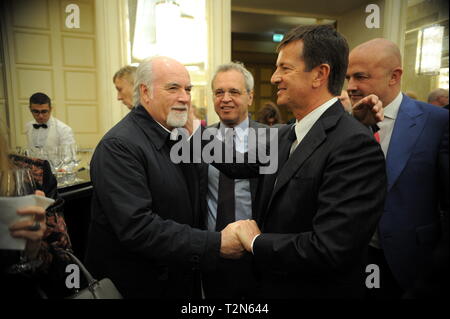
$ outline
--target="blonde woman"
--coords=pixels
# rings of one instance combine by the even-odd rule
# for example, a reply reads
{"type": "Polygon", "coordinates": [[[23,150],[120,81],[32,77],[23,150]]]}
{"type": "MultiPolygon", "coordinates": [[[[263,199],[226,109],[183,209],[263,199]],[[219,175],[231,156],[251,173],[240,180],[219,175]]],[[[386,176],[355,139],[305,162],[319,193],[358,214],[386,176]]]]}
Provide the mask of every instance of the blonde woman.
{"type": "Polygon", "coordinates": [[[12,237],[23,238],[27,241],[25,253],[21,255],[20,251],[8,250],[0,250],[0,279],[1,285],[0,298],[20,298],[61,297],[71,293],[65,289],[65,265],[70,262],[63,251],[71,249],[70,241],[62,214],[63,200],[58,197],[56,180],[51,171],[48,161],[9,154],[7,145],[4,135],[0,133],[0,196],[7,196],[15,186],[11,180],[5,177],[15,168],[30,168],[37,190],[36,195],[46,196],[55,199],[55,203],[46,210],[33,206],[21,208],[16,212],[20,215],[33,215],[34,219],[17,222],[10,226],[10,233],[12,237]]]}

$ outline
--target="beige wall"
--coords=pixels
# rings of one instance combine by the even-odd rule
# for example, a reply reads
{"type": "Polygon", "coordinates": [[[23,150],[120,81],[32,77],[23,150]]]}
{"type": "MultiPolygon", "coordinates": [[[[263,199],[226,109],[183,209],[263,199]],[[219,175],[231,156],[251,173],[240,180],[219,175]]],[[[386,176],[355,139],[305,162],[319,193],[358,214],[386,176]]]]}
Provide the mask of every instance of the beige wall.
{"type": "MultiPolygon", "coordinates": [[[[6,91],[3,74],[4,74],[4,64],[2,52],[0,52],[0,134],[6,134],[8,131],[7,115],[6,108],[6,91]]],[[[0,48],[1,50],[2,46],[0,42],[0,48]]],[[[6,139],[9,141],[9,138],[6,139]]],[[[1,42],[1,38],[0,41],[1,42]]]]}
{"type": "Polygon", "coordinates": [[[32,117],[28,109],[28,99],[34,93],[39,91],[47,94],[52,99],[53,115],[67,124],[74,130],[76,141],[82,147],[91,147],[95,145],[102,134],[100,124],[100,107],[98,91],[99,76],[97,68],[98,60],[96,53],[97,37],[95,23],[95,1],[36,0],[32,1],[17,0],[2,2],[2,29],[4,30],[5,66],[7,78],[8,94],[12,141],[13,147],[17,145],[22,146],[26,145],[24,126],[32,117]],[[80,29],[67,29],[65,7],[72,2],[80,7],[80,29]]]}
{"type": "MultiPolygon", "coordinates": [[[[6,59],[5,64],[6,83],[12,146],[26,146],[24,124],[33,118],[28,109],[28,99],[33,92],[41,91],[49,95],[55,108],[53,115],[73,128],[77,142],[83,148],[93,148],[108,129],[120,120],[129,111],[116,100],[117,94],[112,82],[112,76],[121,67],[130,61],[128,8],[127,0],[18,0],[0,3],[0,21],[4,37],[2,42],[6,59]],[[68,29],[65,25],[66,14],[65,8],[70,2],[80,6],[81,29],[68,29]]],[[[207,0],[208,48],[207,78],[198,78],[197,74],[192,74],[192,80],[196,87],[192,95],[199,107],[207,107],[209,123],[217,120],[212,103],[211,91],[209,87],[210,76],[218,65],[230,61],[231,55],[231,0],[207,0]]],[[[0,119],[5,120],[4,102],[0,92],[0,119]]]]}
{"type": "Polygon", "coordinates": [[[350,50],[359,44],[369,40],[375,38],[383,37],[384,26],[384,18],[383,14],[385,1],[383,0],[376,1],[367,1],[367,4],[354,9],[348,12],[341,16],[337,20],[337,30],[345,36],[348,42],[350,50]],[[368,4],[377,4],[380,8],[380,28],[374,28],[370,29],[366,27],[366,17],[370,14],[365,12],[365,9],[368,4]]]}
{"type": "MultiPolygon", "coordinates": [[[[117,95],[112,80],[113,74],[129,61],[127,44],[126,23],[126,0],[15,0],[1,3],[0,19],[3,37],[2,45],[5,56],[4,70],[6,77],[6,87],[8,102],[10,129],[12,146],[26,146],[24,124],[33,118],[28,109],[28,101],[31,94],[40,91],[50,96],[54,107],[53,115],[73,128],[77,142],[81,148],[93,148],[108,129],[120,120],[129,110],[115,99],[117,95]],[[80,9],[80,28],[69,29],[66,25],[66,19],[68,15],[65,11],[67,4],[77,4],[80,9]]],[[[4,116],[2,112],[0,107],[0,116],[4,116]]],[[[0,106],[2,101],[0,92],[0,106]]]]}

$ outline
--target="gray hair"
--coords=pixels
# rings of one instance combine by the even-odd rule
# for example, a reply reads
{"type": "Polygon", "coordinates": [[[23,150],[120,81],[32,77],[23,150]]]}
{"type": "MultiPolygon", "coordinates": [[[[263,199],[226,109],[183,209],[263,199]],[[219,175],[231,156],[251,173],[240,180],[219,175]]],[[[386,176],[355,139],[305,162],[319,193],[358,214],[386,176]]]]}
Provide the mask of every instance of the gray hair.
{"type": "Polygon", "coordinates": [[[243,76],[244,77],[246,90],[249,92],[253,90],[254,86],[254,79],[251,73],[247,70],[242,62],[239,62],[235,61],[237,62],[232,62],[225,64],[220,65],[216,70],[212,79],[211,84],[212,90],[213,88],[213,84],[219,72],[220,73],[225,72],[233,70],[240,72],[243,76]]]}
{"type": "Polygon", "coordinates": [[[152,89],[153,75],[152,77],[153,60],[157,57],[155,56],[144,59],[137,68],[136,72],[136,76],[134,85],[133,106],[137,107],[140,103],[140,85],[143,84],[149,88],[151,96],[153,93],[153,87],[152,89]]]}
{"type": "Polygon", "coordinates": [[[448,97],[449,93],[449,91],[445,89],[439,88],[430,92],[429,96],[428,97],[428,103],[430,103],[437,100],[439,97],[444,96],[448,97]]]}
{"type": "Polygon", "coordinates": [[[132,85],[134,83],[136,71],[137,67],[129,65],[126,65],[118,70],[114,75],[113,77],[113,81],[114,83],[117,78],[127,78],[132,85]]]}

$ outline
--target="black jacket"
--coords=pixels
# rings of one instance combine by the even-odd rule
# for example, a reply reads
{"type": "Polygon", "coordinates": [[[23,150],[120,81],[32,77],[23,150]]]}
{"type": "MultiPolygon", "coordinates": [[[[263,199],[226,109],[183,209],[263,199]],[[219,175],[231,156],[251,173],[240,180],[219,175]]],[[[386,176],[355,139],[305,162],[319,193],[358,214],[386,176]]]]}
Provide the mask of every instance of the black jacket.
{"type": "MultiPolygon", "coordinates": [[[[260,278],[259,295],[270,298],[341,298],[362,296],[365,279],[365,259],[367,247],[382,213],[386,190],[386,177],[384,156],[379,145],[367,129],[344,111],[340,102],[336,102],[322,115],[290,156],[292,141],[288,138],[292,126],[286,125],[278,130],[278,171],[269,175],[260,175],[257,198],[257,222],[263,233],[253,242],[254,261],[260,278]]],[[[258,174],[258,165],[217,166],[234,178],[247,178],[258,174]]]]}
{"type": "Polygon", "coordinates": [[[91,162],[91,177],[94,187],[92,205],[92,219],[90,228],[86,261],[88,267],[98,279],[109,277],[116,285],[125,298],[143,298],[196,297],[198,292],[198,282],[196,276],[198,269],[214,268],[219,255],[220,241],[220,233],[203,231],[193,228],[200,224],[199,193],[200,171],[196,165],[174,164],[169,157],[170,147],[169,134],[148,113],[141,105],[134,109],[105,135],[97,147],[91,162]]]}

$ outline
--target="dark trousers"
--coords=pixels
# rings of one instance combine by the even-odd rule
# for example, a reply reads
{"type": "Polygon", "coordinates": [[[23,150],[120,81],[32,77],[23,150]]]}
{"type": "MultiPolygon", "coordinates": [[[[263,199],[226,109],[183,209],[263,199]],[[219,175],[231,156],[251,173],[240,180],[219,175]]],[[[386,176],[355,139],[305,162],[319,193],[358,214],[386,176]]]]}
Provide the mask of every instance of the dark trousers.
{"type": "Polygon", "coordinates": [[[248,254],[237,260],[220,259],[216,271],[204,272],[202,275],[202,281],[205,297],[207,299],[244,299],[253,298],[255,291],[255,279],[252,266],[252,256],[248,254]]]}
{"type": "Polygon", "coordinates": [[[366,299],[400,299],[405,291],[400,287],[391,271],[389,266],[386,260],[382,249],[378,249],[371,246],[369,246],[368,253],[368,264],[374,264],[378,266],[380,271],[380,288],[372,288],[370,289],[366,287],[366,293],[365,295],[366,299]]]}

